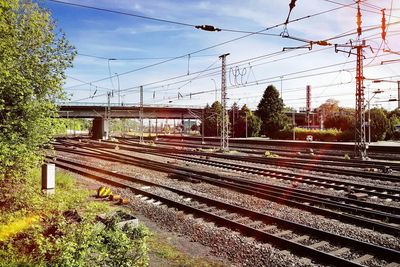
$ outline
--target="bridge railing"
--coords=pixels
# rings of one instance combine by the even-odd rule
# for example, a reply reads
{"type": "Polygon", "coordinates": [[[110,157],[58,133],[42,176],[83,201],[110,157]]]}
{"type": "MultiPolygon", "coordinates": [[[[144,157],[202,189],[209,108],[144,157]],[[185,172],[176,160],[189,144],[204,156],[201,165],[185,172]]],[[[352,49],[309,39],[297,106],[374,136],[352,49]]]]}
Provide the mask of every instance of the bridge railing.
{"type": "MultiPolygon", "coordinates": [[[[95,103],[91,102],[56,102],[56,105],[61,106],[100,106],[107,107],[108,103],[103,103],[99,102],[95,103]]],[[[150,107],[171,108],[184,108],[201,109],[204,107],[200,106],[180,105],[157,104],[150,104],[148,105],[142,105],[145,107],[150,107]]],[[[110,103],[111,108],[112,107],[139,107],[139,103],[122,103],[124,104],[120,105],[117,103],[110,103]]]]}

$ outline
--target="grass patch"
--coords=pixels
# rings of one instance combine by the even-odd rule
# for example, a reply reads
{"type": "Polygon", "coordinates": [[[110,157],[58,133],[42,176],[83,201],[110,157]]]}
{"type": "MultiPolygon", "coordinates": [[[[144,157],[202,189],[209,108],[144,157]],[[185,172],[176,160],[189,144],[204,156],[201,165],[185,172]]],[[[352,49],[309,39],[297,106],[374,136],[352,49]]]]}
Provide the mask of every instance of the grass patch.
{"type": "Polygon", "coordinates": [[[148,262],[146,241],[150,233],[144,226],[122,229],[116,227],[116,221],[105,227],[97,227],[96,214],[108,212],[111,208],[107,203],[89,200],[91,192],[78,186],[75,181],[67,172],[57,171],[56,178],[56,191],[55,195],[47,197],[40,192],[40,171],[36,170],[19,180],[7,181],[0,181],[0,187],[4,197],[0,201],[0,266],[147,266],[148,262]]]}
{"type": "Polygon", "coordinates": [[[173,246],[163,239],[155,235],[154,235],[149,238],[148,242],[149,246],[149,251],[154,254],[160,258],[167,260],[172,266],[188,266],[209,267],[218,267],[224,265],[214,262],[213,262],[204,258],[192,257],[178,250],[173,246]]]}
{"type": "Polygon", "coordinates": [[[277,158],[280,156],[276,154],[269,151],[267,151],[264,153],[264,157],[271,158],[277,158]]]}
{"type": "Polygon", "coordinates": [[[193,150],[195,151],[202,152],[213,153],[219,150],[215,148],[197,148],[193,150]]]}

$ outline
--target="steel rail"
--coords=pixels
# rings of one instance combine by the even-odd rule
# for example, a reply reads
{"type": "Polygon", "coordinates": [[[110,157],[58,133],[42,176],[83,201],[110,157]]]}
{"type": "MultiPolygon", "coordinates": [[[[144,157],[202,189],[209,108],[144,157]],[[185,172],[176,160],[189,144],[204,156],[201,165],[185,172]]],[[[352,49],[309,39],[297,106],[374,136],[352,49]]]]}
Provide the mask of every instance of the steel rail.
{"type": "Polygon", "coordinates": [[[305,233],[309,235],[316,235],[318,239],[322,238],[333,242],[337,242],[347,247],[351,247],[369,254],[384,258],[390,261],[396,262],[400,262],[400,252],[395,250],[327,232],[264,214],[223,202],[215,200],[167,186],[154,183],[126,175],[118,174],[83,164],[69,161],[62,163],[58,159],[54,163],[59,167],[63,168],[114,186],[131,189],[135,194],[146,196],[189,213],[193,213],[207,219],[211,220],[220,226],[228,227],[233,230],[239,230],[242,234],[251,236],[263,242],[270,242],[281,248],[288,249],[302,256],[310,257],[320,262],[343,266],[363,266],[356,262],[339,257],[290,240],[251,227],[225,218],[206,211],[195,208],[143,190],[138,189],[125,183],[107,179],[89,172],[82,169],[89,169],[98,173],[122,179],[147,185],[156,186],[207,204],[232,212],[240,214],[254,220],[265,222],[268,224],[275,223],[286,228],[305,233]],[[76,169],[77,165],[81,169],[76,169]]]}
{"type": "MultiPolygon", "coordinates": [[[[390,234],[399,235],[399,228],[393,225],[385,223],[380,223],[374,220],[369,219],[343,213],[344,211],[352,214],[356,214],[383,220],[392,223],[399,223],[400,217],[392,214],[370,210],[371,206],[376,209],[378,205],[367,205],[368,208],[359,207],[365,204],[365,202],[354,200],[349,200],[337,197],[333,197],[334,200],[330,200],[330,196],[318,193],[317,197],[313,197],[311,192],[293,189],[280,186],[274,186],[261,183],[248,181],[241,179],[235,179],[228,177],[224,177],[216,174],[194,171],[189,168],[177,167],[179,166],[168,167],[163,163],[133,157],[115,152],[103,151],[96,154],[85,153],[81,153],[82,155],[95,157],[106,160],[118,161],[122,163],[133,164],[142,167],[177,175],[190,177],[189,181],[196,179],[251,195],[292,206],[306,210],[329,217],[339,219],[343,221],[377,230],[383,231],[390,234]],[[342,212],[337,212],[325,209],[328,208],[338,209],[342,212]],[[316,205],[325,206],[325,208],[321,208],[310,205],[316,205]],[[348,206],[348,204],[353,205],[356,203],[358,207],[348,206]],[[347,204],[339,203],[346,201],[347,204]],[[120,157],[126,157],[126,160],[120,157]]],[[[58,148],[60,151],[71,152],[71,151],[58,148]]],[[[74,153],[80,153],[74,149],[74,153]]],[[[96,152],[96,148],[91,151],[96,152]]]]}

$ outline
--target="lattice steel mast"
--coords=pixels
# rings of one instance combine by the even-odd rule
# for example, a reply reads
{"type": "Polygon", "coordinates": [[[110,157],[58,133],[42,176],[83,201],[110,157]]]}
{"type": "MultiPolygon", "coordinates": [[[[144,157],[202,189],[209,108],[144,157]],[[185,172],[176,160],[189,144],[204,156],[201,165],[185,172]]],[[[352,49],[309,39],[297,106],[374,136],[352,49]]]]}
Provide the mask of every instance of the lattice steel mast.
{"type": "Polygon", "coordinates": [[[139,143],[142,144],[144,143],[143,130],[143,86],[140,86],[140,107],[139,112],[140,130],[139,143]]]}
{"type": "Polygon", "coordinates": [[[354,48],[356,49],[357,53],[356,79],[356,118],[355,141],[355,156],[363,159],[367,159],[366,131],[365,130],[365,105],[364,86],[363,65],[363,49],[366,47],[365,42],[360,40],[361,33],[362,35],[361,21],[360,0],[357,0],[357,34],[358,32],[357,44],[354,48]]]}
{"type": "Polygon", "coordinates": [[[228,114],[226,105],[227,99],[226,78],[226,56],[230,55],[228,53],[224,54],[219,57],[222,61],[221,85],[221,95],[222,113],[221,134],[221,145],[220,147],[221,151],[225,151],[229,150],[229,139],[228,114]]]}

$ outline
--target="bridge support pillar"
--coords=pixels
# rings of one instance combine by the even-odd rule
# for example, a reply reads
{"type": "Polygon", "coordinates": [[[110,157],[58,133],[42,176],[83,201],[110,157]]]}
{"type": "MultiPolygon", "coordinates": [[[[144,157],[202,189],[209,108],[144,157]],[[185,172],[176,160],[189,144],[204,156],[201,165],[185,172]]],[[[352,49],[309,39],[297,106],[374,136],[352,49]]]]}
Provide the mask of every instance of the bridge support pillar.
{"type": "Polygon", "coordinates": [[[155,123],[155,139],[157,142],[158,138],[158,120],[156,116],[155,123]]]}
{"type": "Polygon", "coordinates": [[[93,119],[92,130],[92,139],[100,139],[107,140],[109,137],[109,125],[108,120],[105,119],[101,117],[97,117],[93,119]]]}

